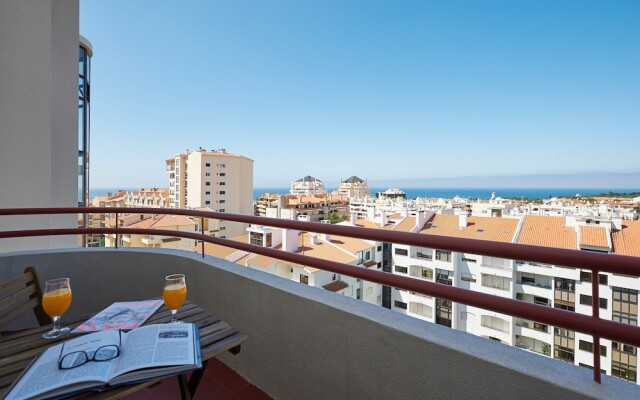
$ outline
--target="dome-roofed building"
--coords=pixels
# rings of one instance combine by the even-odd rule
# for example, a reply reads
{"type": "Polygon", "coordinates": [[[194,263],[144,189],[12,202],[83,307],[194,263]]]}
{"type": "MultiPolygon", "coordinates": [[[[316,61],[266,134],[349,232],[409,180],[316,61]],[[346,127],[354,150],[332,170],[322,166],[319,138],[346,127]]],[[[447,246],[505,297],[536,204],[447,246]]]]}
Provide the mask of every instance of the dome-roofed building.
{"type": "Polygon", "coordinates": [[[341,180],[340,186],[338,190],[338,194],[351,198],[353,197],[358,198],[362,198],[370,196],[370,190],[368,187],[367,181],[360,178],[354,175],[349,178],[345,180],[341,180]]]}
{"type": "Polygon", "coordinates": [[[326,194],[327,192],[325,185],[322,181],[314,177],[308,175],[300,179],[291,182],[290,194],[310,196],[317,194],[326,194]]]}

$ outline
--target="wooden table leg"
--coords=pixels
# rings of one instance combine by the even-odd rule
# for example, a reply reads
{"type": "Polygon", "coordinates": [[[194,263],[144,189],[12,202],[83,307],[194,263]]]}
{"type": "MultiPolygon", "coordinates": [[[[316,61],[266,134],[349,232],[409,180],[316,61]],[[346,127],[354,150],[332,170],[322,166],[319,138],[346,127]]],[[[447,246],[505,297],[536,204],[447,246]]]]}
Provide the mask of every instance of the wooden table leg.
{"type": "Polygon", "coordinates": [[[189,391],[191,396],[195,396],[195,393],[202,377],[205,371],[206,367],[208,363],[208,359],[207,360],[203,362],[203,364],[202,368],[193,372],[189,381],[188,384],[189,391]]]}
{"type": "MultiPolygon", "coordinates": [[[[186,374],[181,374],[177,376],[179,384],[181,396],[182,400],[192,400],[192,395],[189,385],[190,387],[186,374]]],[[[199,372],[201,370],[199,370],[195,372],[199,372]]]]}

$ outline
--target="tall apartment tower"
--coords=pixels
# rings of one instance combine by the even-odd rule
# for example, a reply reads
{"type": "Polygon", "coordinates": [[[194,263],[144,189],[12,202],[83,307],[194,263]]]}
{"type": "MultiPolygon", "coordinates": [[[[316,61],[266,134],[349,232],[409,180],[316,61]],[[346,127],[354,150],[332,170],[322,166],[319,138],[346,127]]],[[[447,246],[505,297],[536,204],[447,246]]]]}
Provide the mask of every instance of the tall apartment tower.
{"type": "Polygon", "coordinates": [[[356,176],[352,176],[345,180],[341,180],[339,188],[338,193],[349,198],[364,198],[370,196],[370,190],[368,187],[367,181],[359,178],[356,176]]]}
{"type": "MultiPolygon", "coordinates": [[[[169,177],[170,195],[169,200],[171,208],[210,208],[212,211],[253,215],[253,160],[240,155],[227,153],[225,149],[207,151],[203,147],[194,151],[176,155],[170,159],[166,160],[166,171],[169,177]]],[[[233,237],[243,235],[246,226],[242,224],[217,220],[220,237],[233,237]]]]}
{"type": "MultiPolygon", "coordinates": [[[[77,207],[79,200],[79,151],[88,150],[79,146],[79,66],[78,62],[79,40],[79,0],[41,0],[37,1],[3,0],[0,4],[0,168],[0,206],[4,208],[21,207],[77,207]]],[[[2,224],[3,230],[23,229],[72,228],[77,227],[77,215],[42,215],[23,219],[3,218],[2,224]]],[[[31,238],[3,239],[0,243],[0,251],[14,251],[26,249],[72,247],[77,247],[76,236],[48,236],[31,238]]]]}

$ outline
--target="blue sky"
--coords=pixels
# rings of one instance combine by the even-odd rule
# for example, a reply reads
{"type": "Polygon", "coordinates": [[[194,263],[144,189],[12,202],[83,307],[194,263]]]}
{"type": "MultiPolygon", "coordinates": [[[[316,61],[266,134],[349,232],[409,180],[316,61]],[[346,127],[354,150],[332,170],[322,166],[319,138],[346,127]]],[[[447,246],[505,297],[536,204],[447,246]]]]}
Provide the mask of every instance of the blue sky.
{"type": "MultiPolygon", "coordinates": [[[[640,1],[332,1],[163,1],[80,1],[80,31],[93,45],[91,105],[91,187],[168,187],[163,160],[190,148],[224,149],[254,159],[254,187],[285,186],[304,175],[313,175],[330,185],[354,175],[374,181],[513,175],[571,174],[596,171],[629,173],[640,172],[640,1]]],[[[640,187],[640,182],[630,181],[628,187],[640,187]]]]}

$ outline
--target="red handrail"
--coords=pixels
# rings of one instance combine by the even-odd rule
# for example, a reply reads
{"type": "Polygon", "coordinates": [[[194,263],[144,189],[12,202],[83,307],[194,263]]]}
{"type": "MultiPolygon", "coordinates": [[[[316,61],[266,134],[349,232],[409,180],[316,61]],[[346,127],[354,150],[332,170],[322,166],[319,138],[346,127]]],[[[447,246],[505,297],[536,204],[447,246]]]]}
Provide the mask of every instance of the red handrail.
{"type": "MultiPolygon", "coordinates": [[[[200,233],[169,230],[126,228],[116,226],[112,228],[72,228],[8,231],[0,232],[0,238],[58,235],[93,234],[136,234],[183,237],[234,248],[240,250],[313,267],[427,295],[434,296],[517,317],[536,321],[592,335],[594,340],[594,380],[600,383],[600,337],[640,346],[640,327],[599,319],[599,299],[598,272],[607,272],[639,276],[640,259],[636,257],[585,252],[526,245],[401,232],[376,229],[295,221],[244,215],[180,209],[132,208],[111,208],[83,207],[79,208],[32,208],[0,209],[0,216],[21,215],[100,213],[130,213],[180,215],[200,218],[202,226],[200,233]],[[592,270],[592,312],[591,316],[445,285],[298,254],[204,235],[204,218],[208,218],[344,236],[416,246],[441,249],[518,260],[524,260],[592,270]]],[[[201,251],[204,258],[204,244],[201,251]]]]}

